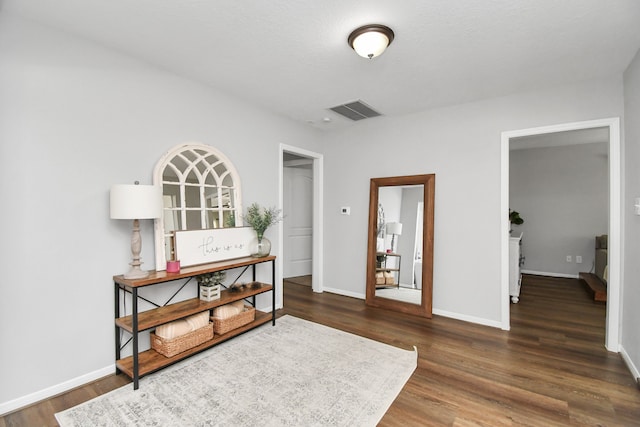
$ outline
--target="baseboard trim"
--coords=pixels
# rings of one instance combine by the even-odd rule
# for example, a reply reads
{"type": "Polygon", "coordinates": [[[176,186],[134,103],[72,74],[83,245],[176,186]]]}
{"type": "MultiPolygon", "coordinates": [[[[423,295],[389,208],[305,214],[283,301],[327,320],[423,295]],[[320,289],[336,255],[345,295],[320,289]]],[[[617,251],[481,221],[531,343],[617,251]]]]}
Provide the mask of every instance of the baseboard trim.
{"type": "Polygon", "coordinates": [[[344,296],[365,300],[365,294],[358,293],[354,292],[345,291],[341,289],[331,288],[325,287],[324,286],[323,291],[344,296]]]}
{"type": "Polygon", "coordinates": [[[109,375],[115,373],[115,364],[111,365],[52,386],[30,394],[5,402],[0,403],[0,415],[4,415],[42,400],[50,398],[75,388],[81,386],[109,375]]]}
{"type": "Polygon", "coordinates": [[[549,272],[545,272],[529,270],[521,270],[522,275],[523,274],[527,274],[543,276],[555,277],[562,278],[569,278],[578,279],[580,275],[576,274],[555,273],[549,272]]]}
{"type": "Polygon", "coordinates": [[[501,329],[503,325],[501,322],[465,315],[458,313],[450,312],[443,310],[433,309],[432,311],[434,315],[437,315],[454,319],[472,323],[501,329]]]}
{"type": "Polygon", "coordinates": [[[619,350],[619,352],[623,360],[627,366],[635,381],[637,382],[640,377],[640,370],[635,365],[628,354],[625,350],[622,345],[620,345],[619,350]]]}

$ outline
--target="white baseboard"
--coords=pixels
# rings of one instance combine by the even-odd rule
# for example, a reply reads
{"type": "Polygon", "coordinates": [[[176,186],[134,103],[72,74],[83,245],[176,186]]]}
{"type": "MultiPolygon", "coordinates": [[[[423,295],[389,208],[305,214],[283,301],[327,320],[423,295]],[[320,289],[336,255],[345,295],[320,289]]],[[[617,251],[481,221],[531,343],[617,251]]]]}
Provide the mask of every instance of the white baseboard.
{"type": "Polygon", "coordinates": [[[523,274],[527,274],[545,276],[553,277],[578,279],[580,275],[574,274],[555,273],[549,272],[545,272],[529,270],[521,270],[522,275],[523,274]]]}
{"type": "Polygon", "coordinates": [[[115,371],[115,364],[106,367],[80,376],[53,386],[44,389],[9,401],[0,403],[0,416],[40,401],[57,395],[114,373],[115,371]]]}
{"type": "Polygon", "coordinates": [[[482,325],[497,328],[502,328],[502,322],[494,321],[482,318],[478,318],[473,316],[463,315],[463,314],[445,311],[444,310],[432,309],[433,314],[454,319],[482,325]]]}
{"type": "Polygon", "coordinates": [[[640,377],[640,370],[635,365],[627,353],[621,345],[620,348],[620,353],[625,363],[633,376],[634,380],[637,381],[640,377]]]}
{"type": "Polygon", "coordinates": [[[358,293],[354,292],[345,291],[341,289],[338,289],[325,287],[324,286],[323,291],[340,295],[355,298],[364,300],[365,298],[365,294],[358,293]]]}

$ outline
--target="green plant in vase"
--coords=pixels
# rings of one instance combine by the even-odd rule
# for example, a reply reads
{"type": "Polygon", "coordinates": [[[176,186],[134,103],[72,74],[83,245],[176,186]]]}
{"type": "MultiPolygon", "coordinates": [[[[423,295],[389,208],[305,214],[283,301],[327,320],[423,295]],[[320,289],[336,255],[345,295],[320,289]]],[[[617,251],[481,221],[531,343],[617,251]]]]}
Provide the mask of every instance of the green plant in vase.
{"type": "Polygon", "coordinates": [[[281,210],[274,208],[276,207],[264,208],[260,207],[257,203],[253,203],[247,210],[247,213],[244,217],[245,222],[254,229],[256,233],[256,240],[251,245],[251,255],[257,257],[264,257],[269,255],[271,247],[271,243],[268,239],[264,237],[264,234],[269,227],[277,223],[283,219],[281,215],[281,210]]]}

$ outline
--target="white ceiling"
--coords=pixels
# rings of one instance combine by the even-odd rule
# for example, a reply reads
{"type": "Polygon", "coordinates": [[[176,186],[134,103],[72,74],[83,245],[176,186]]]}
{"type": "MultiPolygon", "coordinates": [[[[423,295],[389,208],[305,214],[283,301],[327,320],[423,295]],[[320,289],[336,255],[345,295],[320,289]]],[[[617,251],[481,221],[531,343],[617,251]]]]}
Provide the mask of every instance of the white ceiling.
{"type": "Polygon", "coordinates": [[[2,13],[13,13],[90,39],[186,77],[220,89],[293,119],[321,129],[337,129],[354,123],[328,110],[332,106],[360,99],[387,116],[398,116],[427,109],[622,73],[640,46],[640,0],[305,0],[4,0],[0,5],[2,13]],[[347,36],[354,28],[369,23],[385,24],[395,31],[395,40],[382,56],[369,60],[357,56],[347,44],[347,36]]]}

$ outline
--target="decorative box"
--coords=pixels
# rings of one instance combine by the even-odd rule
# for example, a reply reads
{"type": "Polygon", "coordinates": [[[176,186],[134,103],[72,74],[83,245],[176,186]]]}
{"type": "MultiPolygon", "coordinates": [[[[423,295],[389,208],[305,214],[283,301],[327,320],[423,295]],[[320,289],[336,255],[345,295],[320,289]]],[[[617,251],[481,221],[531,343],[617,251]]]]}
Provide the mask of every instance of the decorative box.
{"type": "Polygon", "coordinates": [[[200,285],[200,300],[205,301],[211,301],[220,299],[221,285],[217,284],[218,285],[214,285],[208,286],[200,285]]]}

